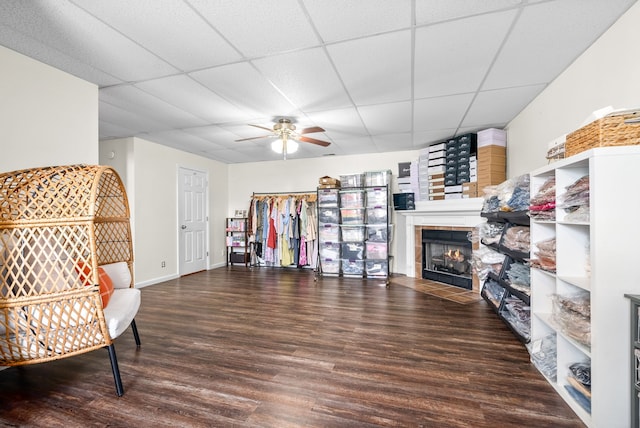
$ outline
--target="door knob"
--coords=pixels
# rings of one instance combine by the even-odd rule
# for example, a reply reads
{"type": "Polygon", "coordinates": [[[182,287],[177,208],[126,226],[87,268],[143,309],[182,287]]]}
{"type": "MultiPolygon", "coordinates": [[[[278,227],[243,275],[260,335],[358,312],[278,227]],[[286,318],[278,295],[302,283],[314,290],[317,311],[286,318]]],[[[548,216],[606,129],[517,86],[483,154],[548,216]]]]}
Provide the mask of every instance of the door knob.
{"type": "Polygon", "coordinates": [[[182,230],[183,228],[183,230],[187,228],[187,226],[186,225],[182,225],[181,228],[182,230]]]}

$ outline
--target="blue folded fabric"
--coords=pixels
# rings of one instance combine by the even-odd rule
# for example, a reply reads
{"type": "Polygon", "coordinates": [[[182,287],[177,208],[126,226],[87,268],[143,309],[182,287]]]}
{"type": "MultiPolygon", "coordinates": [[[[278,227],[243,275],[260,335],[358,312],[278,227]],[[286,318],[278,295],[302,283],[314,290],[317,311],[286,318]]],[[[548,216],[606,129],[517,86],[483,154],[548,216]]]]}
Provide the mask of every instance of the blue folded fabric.
{"type": "Polygon", "coordinates": [[[581,407],[590,414],[591,412],[591,404],[590,399],[586,397],[580,392],[570,385],[563,385],[572,398],[576,400],[581,407]]]}

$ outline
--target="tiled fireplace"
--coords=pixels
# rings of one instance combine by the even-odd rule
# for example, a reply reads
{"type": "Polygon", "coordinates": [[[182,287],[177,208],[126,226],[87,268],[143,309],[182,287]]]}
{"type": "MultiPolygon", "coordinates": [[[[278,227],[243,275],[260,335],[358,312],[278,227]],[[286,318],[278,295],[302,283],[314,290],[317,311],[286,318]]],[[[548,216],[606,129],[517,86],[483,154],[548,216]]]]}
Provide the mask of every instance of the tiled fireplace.
{"type": "Polygon", "coordinates": [[[427,228],[422,230],[422,250],[423,256],[421,266],[421,277],[466,289],[471,290],[473,274],[472,265],[472,244],[468,237],[468,232],[463,230],[437,230],[427,228]]]}
{"type": "MultiPolygon", "coordinates": [[[[407,276],[417,278],[423,278],[423,260],[424,256],[423,241],[423,231],[458,231],[465,234],[471,231],[479,224],[485,221],[480,215],[484,199],[478,198],[473,198],[416,203],[416,211],[397,211],[396,215],[400,214],[404,218],[405,257],[406,265],[404,270],[407,276]]],[[[472,275],[471,289],[479,293],[479,283],[476,276],[472,275]]],[[[398,230],[400,237],[402,232],[398,230]]]]}

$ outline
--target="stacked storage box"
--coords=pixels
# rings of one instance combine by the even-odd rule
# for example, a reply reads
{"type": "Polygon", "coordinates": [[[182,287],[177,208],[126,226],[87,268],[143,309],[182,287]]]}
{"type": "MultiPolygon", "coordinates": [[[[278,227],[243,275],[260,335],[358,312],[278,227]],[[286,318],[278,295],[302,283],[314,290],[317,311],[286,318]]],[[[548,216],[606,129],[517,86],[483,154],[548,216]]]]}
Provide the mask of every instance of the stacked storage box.
{"type": "Polygon", "coordinates": [[[427,176],[428,186],[428,200],[440,200],[444,199],[444,187],[446,164],[446,143],[445,142],[434,144],[428,147],[428,172],[427,176]]]}
{"type": "Polygon", "coordinates": [[[386,186],[390,184],[391,178],[391,170],[381,170],[379,171],[368,171],[364,173],[365,179],[365,186],[386,186]]]}
{"type": "Polygon", "coordinates": [[[428,174],[429,168],[428,164],[429,160],[429,148],[419,150],[418,169],[418,181],[419,193],[417,194],[415,199],[418,201],[425,201],[429,200],[429,196],[428,187],[429,189],[428,174]]]}
{"type": "Polygon", "coordinates": [[[403,172],[402,176],[399,173],[397,180],[398,188],[401,193],[412,194],[414,202],[418,196],[419,198],[420,189],[419,182],[418,161],[403,162],[399,164],[399,170],[403,172]]]}
{"type": "Polygon", "coordinates": [[[387,233],[389,229],[388,206],[388,187],[376,188],[369,187],[366,191],[366,231],[365,252],[365,272],[368,277],[388,277],[389,270],[388,259],[388,249],[389,241],[387,238],[387,233]]]}
{"type": "Polygon", "coordinates": [[[477,147],[477,134],[470,133],[450,139],[446,142],[446,167],[444,180],[445,190],[445,199],[459,199],[463,197],[463,191],[462,184],[472,181],[472,167],[477,147]]]}
{"type": "Polygon", "coordinates": [[[500,184],[506,180],[506,131],[493,128],[478,132],[478,179],[477,190],[479,194],[482,194],[484,188],[488,186],[500,184]]]}
{"type": "Polygon", "coordinates": [[[359,174],[354,174],[340,175],[340,179],[341,187],[344,188],[360,187],[364,185],[365,175],[361,173],[357,173],[359,174]]]}
{"type": "Polygon", "coordinates": [[[339,225],[340,221],[339,210],[339,189],[335,188],[319,188],[318,193],[319,247],[319,253],[322,272],[327,273],[338,274],[340,270],[341,251],[340,244],[340,230],[339,225]]]}
{"type": "Polygon", "coordinates": [[[341,238],[341,274],[347,274],[362,275],[364,271],[364,240],[365,206],[365,192],[363,188],[357,189],[340,190],[341,238]]]}

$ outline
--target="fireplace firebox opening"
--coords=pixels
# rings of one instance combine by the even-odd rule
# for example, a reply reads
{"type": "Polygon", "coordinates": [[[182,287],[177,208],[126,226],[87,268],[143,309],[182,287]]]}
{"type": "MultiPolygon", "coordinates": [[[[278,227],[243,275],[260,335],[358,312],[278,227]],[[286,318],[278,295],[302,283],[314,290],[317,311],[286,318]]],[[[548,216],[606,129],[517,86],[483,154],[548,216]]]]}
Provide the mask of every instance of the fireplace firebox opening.
{"type": "Polygon", "coordinates": [[[470,290],[472,289],[472,243],[468,240],[468,231],[438,230],[422,229],[422,278],[440,282],[470,290]]]}

